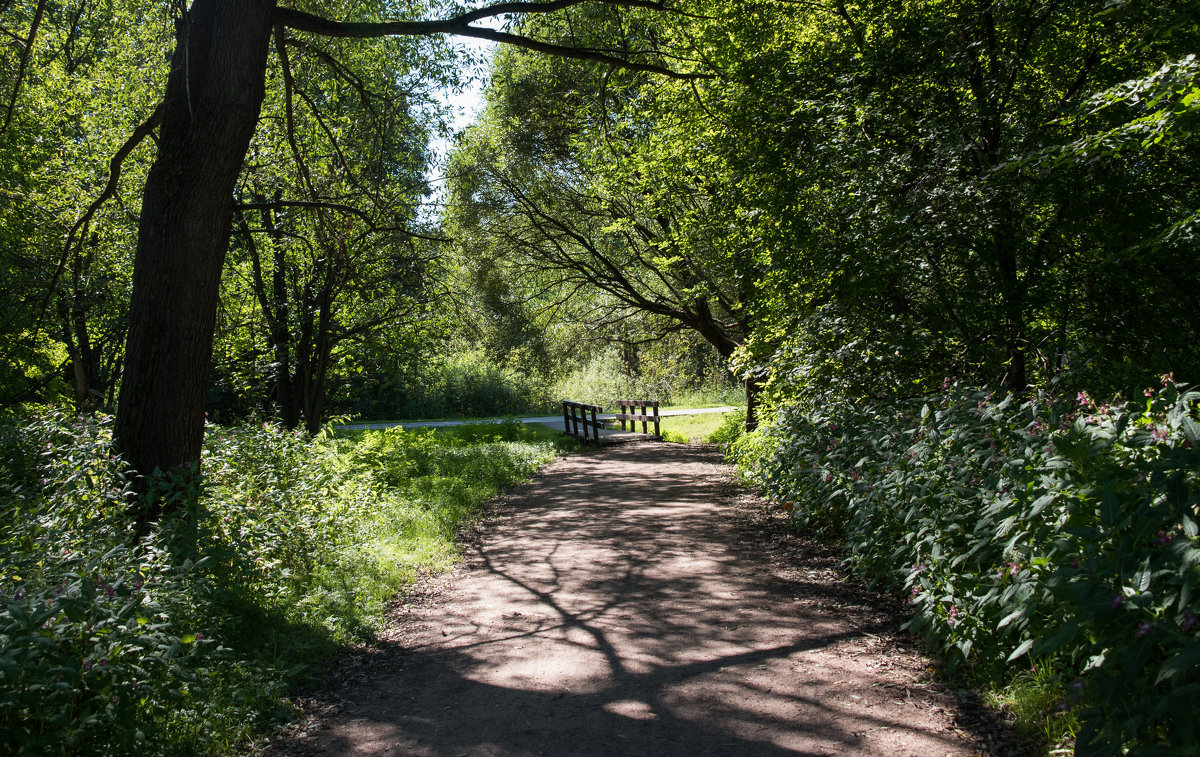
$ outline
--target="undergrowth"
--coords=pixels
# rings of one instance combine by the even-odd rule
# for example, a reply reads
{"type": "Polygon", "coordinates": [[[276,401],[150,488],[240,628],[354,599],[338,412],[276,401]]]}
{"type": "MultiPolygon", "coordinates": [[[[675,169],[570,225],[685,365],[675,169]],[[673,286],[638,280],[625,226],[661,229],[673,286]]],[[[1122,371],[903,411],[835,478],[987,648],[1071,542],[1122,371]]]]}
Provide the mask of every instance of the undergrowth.
{"type": "Polygon", "coordinates": [[[948,385],[944,394],[885,408],[832,401],[783,409],[771,423],[736,442],[733,454],[744,476],[793,513],[796,523],[811,532],[847,542],[850,568],[909,595],[914,615],[909,627],[925,635],[950,661],[1026,705],[1035,701],[1048,743],[1073,735],[1079,755],[1200,753],[1200,481],[1200,427],[1195,414],[1200,395],[1165,377],[1161,388],[1146,390],[1144,403],[1098,402],[1084,393],[1068,399],[1041,394],[1026,401],[948,385]]]}
{"type": "Polygon", "coordinates": [[[514,423],[466,425],[445,433],[431,430],[364,432],[348,438],[310,438],[269,425],[209,429],[204,452],[204,487],[201,491],[172,490],[182,507],[141,537],[128,516],[129,481],[111,447],[109,418],[78,419],[44,411],[32,417],[7,420],[0,429],[0,742],[8,754],[180,754],[231,751],[286,711],[283,694],[307,683],[342,645],[369,638],[378,627],[389,600],[422,570],[444,568],[458,555],[453,536],[499,490],[528,476],[566,444],[542,427],[514,423]]]}

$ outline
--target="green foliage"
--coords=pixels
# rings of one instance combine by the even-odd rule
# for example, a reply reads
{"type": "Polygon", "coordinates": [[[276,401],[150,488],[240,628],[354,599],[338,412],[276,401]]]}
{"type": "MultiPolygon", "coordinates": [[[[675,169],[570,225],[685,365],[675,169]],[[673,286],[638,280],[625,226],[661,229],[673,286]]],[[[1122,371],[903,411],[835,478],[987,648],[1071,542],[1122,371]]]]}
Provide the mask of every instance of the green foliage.
{"type": "Polygon", "coordinates": [[[367,432],[343,439],[309,437],[269,425],[210,428],[205,447],[204,490],[187,493],[169,478],[160,487],[186,499],[187,507],[140,538],[128,514],[129,487],[111,446],[108,418],[76,420],[45,411],[34,418],[6,420],[0,438],[0,740],[10,752],[26,754],[190,753],[201,743],[214,751],[231,750],[283,711],[280,698],[289,688],[308,682],[339,646],[371,637],[392,597],[425,569],[445,568],[458,555],[454,534],[500,489],[521,480],[570,445],[546,429],[514,423],[469,425],[450,432],[367,432]]]}
{"type": "Polygon", "coordinates": [[[1004,687],[990,692],[987,698],[993,706],[1005,709],[1012,717],[1018,729],[1035,742],[1053,748],[1073,743],[1078,732],[1079,722],[1075,711],[1061,705],[1074,693],[1063,679],[1045,661],[1034,659],[1028,669],[1018,671],[1004,687]]]}
{"type": "Polygon", "coordinates": [[[617,399],[646,398],[692,407],[743,403],[745,397],[731,372],[701,345],[696,355],[696,343],[681,339],[639,351],[631,367],[616,347],[601,348],[579,362],[564,359],[547,372],[539,370],[526,351],[518,348],[498,357],[475,348],[453,351],[452,342],[443,355],[425,355],[419,363],[396,372],[382,386],[356,386],[331,404],[335,410],[368,418],[409,419],[498,417],[531,414],[557,415],[563,398],[611,408],[617,399]]]}
{"type": "Polygon", "coordinates": [[[209,627],[204,611],[207,583],[204,561],[179,556],[171,532],[182,524],[165,521],[153,538],[136,543],[124,512],[128,491],[119,460],[111,454],[106,424],[94,420],[74,421],[50,412],[28,424],[4,424],[0,495],[4,523],[0,541],[0,740],[13,752],[25,754],[128,753],[150,749],[180,727],[184,712],[203,718],[221,706],[237,720],[250,713],[235,713],[217,689],[230,680],[226,652],[202,632],[209,627]]]}
{"type": "Polygon", "coordinates": [[[8,42],[0,51],[0,251],[0,308],[6,316],[0,322],[0,401],[50,401],[73,394],[78,407],[92,407],[110,398],[119,374],[135,238],[137,186],[144,180],[151,156],[145,144],[129,153],[116,188],[118,200],[97,211],[87,224],[74,228],[108,181],[111,158],[156,105],[154,89],[162,84],[167,73],[172,25],[169,7],[118,0],[78,3],[49,3],[18,0],[0,5],[0,32],[8,42]]]}
{"type": "Polygon", "coordinates": [[[745,433],[746,410],[742,409],[722,415],[719,425],[709,433],[706,439],[708,443],[715,444],[727,449],[731,448],[745,433]]]}
{"type": "Polygon", "coordinates": [[[639,352],[633,361],[623,359],[621,351],[613,348],[599,350],[573,370],[559,377],[550,392],[552,401],[565,399],[612,408],[618,399],[653,399],[665,405],[701,407],[710,405],[739,404],[745,401],[741,388],[721,360],[714,360],[715,354],[690,355],[686,341],[682,344],[659,343],[639,352]],[[632,371],[629,362],[635,362],[632,371]]]}
{"type": "Polygon", "coordinates": [[[1200,686],[1200,432],[1195,410],[1200,395],[1166,380],[1158,391],[1146,390],[1145,403],[1098,403],[1082,392],[1071,403],[1042,394],[1026,402],[948,386],[946,393],[888,409],[837,402],[784,409],[770,425],[738,441],[733,451],[745,476],[792,511],[797,524],[815,533],[845,538],[852,568],[909,593],[915,612],[910,628],[928,634],[953,662],[968,660],[980,674],[1002,682],[1011,664],[1029,655],[1052,661],[1068,691],[1060,706],[1079,710],[1079,748],[1090,754],[1117,754],[1127,747],[1197,749],[1195,693],[1200,686]]]}
{"type": "MultiPolygon", "coordinates": [[[[694,343],[707,342],[723,361],[744,339],[742,289],[724,243],[729,221],[713,198],[713,177],[701,166],[679,164],[674,150],[694,151],[681,140],[693,136],[691,113],[671,112],[691,91],[634,71],[605,69],[585,62],[560,60],[513,49],[497,54],[486,111],[480,121],[460,137],[453,156],[452,202],[445,215],[466,280],[482,294],[477,298],[498,323],[535,327],[549,315],[560,323],[583,324],[574,342],[560,343],[569,354],[600,352],[599,341],[620,342],[627,368],[641,361],[636,353],[653,351],[649,344],[686,330],[694,343]]],[[[686,69],[695,63],[671,48],[689,44],[677,17],[629,13],[599,4],[574,7],[560,17],[529,19],[520,29],[548,43],[645,50],[641,60],[661,59],[665,65],[686,69]]],[[[671,365],[658,376],[653,369],[635,372],[646,383],[675,385],[671,365]]],[[[572,399],[595,402],[604,398],[573,395],[572,399]]]]}

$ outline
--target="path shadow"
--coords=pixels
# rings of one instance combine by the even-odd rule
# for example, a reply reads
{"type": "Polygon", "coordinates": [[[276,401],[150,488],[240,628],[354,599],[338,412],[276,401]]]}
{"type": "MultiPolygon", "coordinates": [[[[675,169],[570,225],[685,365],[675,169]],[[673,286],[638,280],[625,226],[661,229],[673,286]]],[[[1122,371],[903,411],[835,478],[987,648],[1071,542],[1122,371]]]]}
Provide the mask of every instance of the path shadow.
{"type": "Polygon", "coordinates": [[[475,546],[448,602],[417,616],[411,637],[381,646],[367,680],[335,694],[350,700],[335,726],[311,742],[293,742],[277,751],[328,754],[488,755],[680,755],[968,754],[973,750],[948,727],[952,696],[915,683],[911,670],[898,677],[888,674],[886,640],[895,630],[895,619],[864,606],[848,605],[840,587],[781,574],[763,557],[762,542],[729,518],[726,503],[734,493],[713,449],[641,443],[581,455],[508,498],[486,536],[475,546]]]}

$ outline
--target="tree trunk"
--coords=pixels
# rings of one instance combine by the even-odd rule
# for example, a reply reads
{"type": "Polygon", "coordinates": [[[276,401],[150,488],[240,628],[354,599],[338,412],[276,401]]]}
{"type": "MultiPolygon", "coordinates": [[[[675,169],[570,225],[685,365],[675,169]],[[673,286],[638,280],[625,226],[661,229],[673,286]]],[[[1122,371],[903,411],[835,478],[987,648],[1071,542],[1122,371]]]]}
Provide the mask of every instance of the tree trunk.
{"type": "Polygon", "coordinates": [[[326,275],[320,295],[318,325],[313,345],[311,363],[311,372],[305,387],[305,420],[306,430],[313,435],[320,431],[328,370],[331,361],[333,344],[332,335],[332,311],[335,294],[332,290],[334,285],[334,271],[330,270],[326,275]]]}
{"type": "MultiPolygon", "coordinates": [[[[177,26],[177,42],[167,86],[157,154],[144,189],[135,264],[124,375],[118,401],[115,438],[128,465],[142,475],[183,467],[197,470],[203,438],[205,406],[220,278],[231,230],[233,190],[258,119],[263,98],[274,0],[195,0],[177,26]]],[[[162,503],[142,515],[149,520],[163,514],[162,503]]]]}
{"type": "Polygon", "coordinates": [[[1004,382],[1011,391],[1022,396],[1028,389],[1027,358],[1025,347],[1025,288],[1021,280],[1021,269],[1017,251],[1017,243],[1012,230],[1018,228],[1013,211],[1008,202],[1003,202],[999,216],[1002,220],[993,236],[995,245],[997,272],[1000,286],[999,293],[1003,310],[1003,332],[1006,374],[1004,382]]]}
{"type": "Polygon", "coordinates": [[[748,432],[755,430],[758,426],[759,422],[759,396],[761,392],[762,382],[757,376],[751,375],[745,380],[745,391],[747,404],[745,430],[748,432]]]}

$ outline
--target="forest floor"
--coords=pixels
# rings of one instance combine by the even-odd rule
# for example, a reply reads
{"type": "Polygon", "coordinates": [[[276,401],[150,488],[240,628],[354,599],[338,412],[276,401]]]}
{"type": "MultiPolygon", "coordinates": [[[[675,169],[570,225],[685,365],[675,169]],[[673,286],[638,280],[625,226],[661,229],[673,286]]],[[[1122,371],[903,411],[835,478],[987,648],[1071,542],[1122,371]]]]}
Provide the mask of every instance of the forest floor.
{"type": "Polygon", "coordinates": [[[569,455],[497,501],[493,513],[468,535],[466,560],[450,574],[430,577],[398,604],[380,643],[344,658],[332,669],[323,689],[302,702],[307,716],[264,750],[267,755],[417,755],[421,757],[539,755],[652,755],[658,757],[716,755],[933,755],[1014,754],[1019,743],[970,696],[946,686],[916,643],[900,630],[905,608],[839,575],[840,554],[787,531],[761,501],[736,485],[715,447],[638,442],[569,455]]]}

